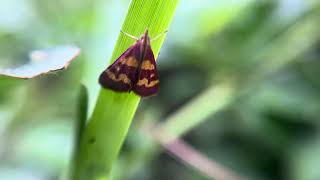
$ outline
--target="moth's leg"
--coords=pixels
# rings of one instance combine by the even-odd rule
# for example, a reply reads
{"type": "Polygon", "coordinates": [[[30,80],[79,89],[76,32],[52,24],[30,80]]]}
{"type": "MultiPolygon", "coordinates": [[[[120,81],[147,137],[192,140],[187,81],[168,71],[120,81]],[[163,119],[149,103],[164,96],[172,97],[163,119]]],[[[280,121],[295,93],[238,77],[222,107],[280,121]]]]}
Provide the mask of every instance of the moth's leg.
{"type": "Polygon", "coordinates": [[[151,42],[155,41],[156,40],[167,33],[169,31],[167,30],[159,34],[153,38],[152,37],[151,42]]]}
{"type": "Polygon", "coordinates": [[[139,38],[135,36],[125,32],[121,30],[120,29],[121,33],[122,33],[127,36],[135,40],[138,40],[139,38]]]}

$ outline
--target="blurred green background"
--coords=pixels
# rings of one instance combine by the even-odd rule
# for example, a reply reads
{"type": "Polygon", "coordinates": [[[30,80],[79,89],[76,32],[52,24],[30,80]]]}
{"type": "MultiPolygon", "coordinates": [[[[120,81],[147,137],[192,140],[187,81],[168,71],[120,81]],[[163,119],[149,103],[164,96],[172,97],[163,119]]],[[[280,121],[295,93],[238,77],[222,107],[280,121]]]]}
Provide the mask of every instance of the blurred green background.
{"type": "MultiPolygon", "coordinates": [[[[227,103],[219,112],[212,110],[209,116],[182,137],[189,144],[216,162],[248,179],[267,180],[320,180],[320,77],[320,2],[315,0],[189,0],[180,2],[172,25],[157,61],[160,75],[161,89],[158,96],[142,100],[137,112],[114,173],[115,179],[146,180],[200,180],[208,178],[177,161],[160,147],[146,139],[142,129],[148,125],[161,122],[209,88],[230,84],[233,92],[227,102],[216,102],[216,99],[205,99],[210,103],[227,103]]],[[[126,0],[57,0],[53,1],[33,0],[0,0],[0,68],[18,66],[27,62],[28,52],[34,49],[58,46],[64,44],[75,44],[81,48],[81,54],[66,71],[51,74],[26,81],[9,82],[0,78],[0,180],[54,180],[66,176],[71,158],[78,92],[80,83],[84,83],[89,89],[90,106],[89,113],[93,108],[99,88],[97,81],[99,75],[106,67],[130,1],[126,0]]],[[[210,113],[211,109],[195,107],[194,113],[210,113]]]]}

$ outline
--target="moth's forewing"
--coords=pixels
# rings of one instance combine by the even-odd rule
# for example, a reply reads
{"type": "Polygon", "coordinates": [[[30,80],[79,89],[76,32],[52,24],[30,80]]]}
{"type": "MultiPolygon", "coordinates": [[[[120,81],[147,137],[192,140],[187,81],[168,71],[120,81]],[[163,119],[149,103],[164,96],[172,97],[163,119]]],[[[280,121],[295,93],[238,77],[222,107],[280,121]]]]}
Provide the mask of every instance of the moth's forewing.
{"type": "Polygon", "coordinates": [[[137,81],[137,69],[139,65],[138,57],[140,56],[140,44],[141,43],[137,42],[129,48],[111,65],[104,71],[102,73],[100,76],[99,81],[102,87],[111,89],[115,91],[126,92],[126,91],[130,91],[133,87],[133,83],[137,81]]]}
{"type": "Polygon", "coordinates": [[[142,97],[155,95],[158,91],[159,89],[159,85],[158,72],[155,60],[154,55],[150,46],[149,44],[146,49],[146,55],[144,59],[142,60],[139,71],[137,83],[133,85],[133,90],[137,95],[142,96],[142,97]]]}

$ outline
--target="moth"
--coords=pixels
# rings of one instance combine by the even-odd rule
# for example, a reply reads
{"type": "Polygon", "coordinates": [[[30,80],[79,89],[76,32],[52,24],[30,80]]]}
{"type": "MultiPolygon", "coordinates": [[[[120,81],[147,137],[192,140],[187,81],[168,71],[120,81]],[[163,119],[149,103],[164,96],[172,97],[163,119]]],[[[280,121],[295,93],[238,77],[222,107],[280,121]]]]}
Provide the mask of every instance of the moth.
{"type": "Polygon", "coordinates": [[[102,72],[99,78],[99,82],[102,87],[113,90],[119,92],[128,92],[132,91],[139,96],[144,97],[155,95],[159,90],[159,77],[157,68],[153,52],[150,43],[168,31],[162,33],[152,39],[151,40],[148,33],[148,29],[146,29],[143,35],[139,38],[129,34],[121,31],[123,33],[131,38],[135,39],[136,41],[133,45],[128,48],[123,54],[118,57],[114,63],[109,66],[106,70],[102,72]]]}

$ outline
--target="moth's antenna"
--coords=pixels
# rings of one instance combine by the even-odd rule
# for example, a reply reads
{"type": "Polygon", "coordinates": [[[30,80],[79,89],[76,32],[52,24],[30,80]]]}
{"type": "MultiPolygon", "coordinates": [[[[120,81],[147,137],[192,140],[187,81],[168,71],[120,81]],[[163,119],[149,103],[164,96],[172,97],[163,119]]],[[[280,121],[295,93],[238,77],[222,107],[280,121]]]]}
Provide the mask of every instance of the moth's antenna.
{"type": "Polygon", "coordinates": [[[120,32],[129,37],[135,40],[139,40],[139,38],[135,36],[125,32],[122,30],[120,30],[120,32]]]}
{"type": "Polygon", "coordinates": [[[153,38],[152,37],[151,42],[155,41],[156,40],[167,33],[168,31],[169,30],[165,30],[165,31],[159,34],[153,38]]]}

